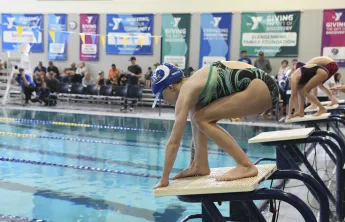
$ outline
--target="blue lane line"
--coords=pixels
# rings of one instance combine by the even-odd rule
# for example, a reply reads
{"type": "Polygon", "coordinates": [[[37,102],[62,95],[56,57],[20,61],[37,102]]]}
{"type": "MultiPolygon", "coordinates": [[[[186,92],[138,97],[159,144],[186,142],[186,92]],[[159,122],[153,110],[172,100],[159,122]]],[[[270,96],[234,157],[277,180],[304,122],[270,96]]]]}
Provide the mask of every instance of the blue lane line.
{"type": "Polygon", "coordinates": [[[141,173],[143,174],[138,173],[115,170],[114,170],[103,168],[98,168],[86,166],[71,165],[65,164],[59,164],[48,162],[40,161],[36,161],[20,159],[10,158],[0,157],[0,161],[12,162],[23,163],[38,165],[55,166],[57,167],[70,168],[78,170],[83,170],[101,172],[105,172],[110,173],[127,175],[144,177],[149,178],[154,178],[159,179],[162,178],[154,175],[147,174],[141,173]]]}

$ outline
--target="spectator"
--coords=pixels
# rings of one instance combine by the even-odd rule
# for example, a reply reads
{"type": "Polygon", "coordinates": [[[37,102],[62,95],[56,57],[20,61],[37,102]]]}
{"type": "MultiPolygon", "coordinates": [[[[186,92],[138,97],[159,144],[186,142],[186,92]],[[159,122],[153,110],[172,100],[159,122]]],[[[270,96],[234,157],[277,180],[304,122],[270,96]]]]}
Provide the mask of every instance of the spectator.
{"type": "Polygon", "coordinates": [[[62,81],[63,82],[67,83],[71,83],[74,75],[74,71],[73,71],[69,68],[65,68],[64,70],[64,74],[60,77],[62,81]]]}
{"type": "Polygon", "coordinates": [[[59,81],[56,77],[56,72],[55,74],[52,70],[50,73],[49,71],[49,75],[47,81],[46,79],[46,84],[50,91],[55,93],[57,90],[57,85],[59,82],[59,81]]]}
{"type": "Polygon", "coordinates": [[[16,80],[21,86],[25,95],[25,104],[28,104],[29,99],[31,102],[31,96],[32,94],[35,90],[36,89],[36,85],[33,81],[30,75],[24,73],[24,69],[22,68],[20,68],[19,71],[19,73],[16,79],[16,80]]]}
{"type": "Polygon", "coordinates": [[[241,58],[238,59],[238,61],[243,62],[248,64],[252,64],[252,62],[250,58],[248,57],[247,56],[247,51],[245,50],[244,49],[241,53],[241,58]]]}
{"type": "Polygon", "coordinates": [[[259,52],[259,58],[255,61],[254,65],[255,67],[260,69],[267,73],[268,74],[270,74],[272,70],[272,68],[269,60],[264,57],[264,53],[263,52],[259,52]]]}
{"type": "Polygon", "coordinates": [[[44,75],[45,75],[47,71],[46,67],[44,67],[41,61],[40,61],[38,65],[39,66],[36,66],[33,73],[44,73],[44,75]]]}
{"type": "Polygon", "coordinates": [[[117,80],[120,76],[120,69],[115,66],[117,65],[113,64],[112,63],[111,68],[108,72],[108,78],[109,80],[114,78],[115,76],[116,82],[117,80]]]}
{"type": "Polygon", "coordinates": [[[290,68],[288,66],[288,61],[286,60],[282,60],[280,69],[279,69],[277,77],[278,81],[279,81],[284,77],[290,72],[290,68]]]}
{"type": "Polygon", "coordinates": [[[74,77],[74,82],[79,83],[81,83],[84,76],[87,71],[88,71],[86,66],[84,62],[81,62],[79,66],[80,67],[76,69],[74,77]]]}
{"type": "Polygon", "coordinates": [[[47,73],[53,72],[55,76],[55,78],[60,80],[61,76],[60,78],[60,73],[58,68],[55,66],[54,65],[52,61],[49,61],[49,65],[47,71],[49,72],[47,73]]]}
{"type": "Polygon", "coordinates": [[[98,75],[99,73],[99,77],[96,82],[96,83],[99,89],[102,85],[103,86],[106,85],[106,81],[105,76],[103,71],[99,71],[98,75]]]}
{"type": "Polygon", "coordinates": [[[148,70],[145,75],[146,84],[146,88],[150,88],[151,86],[150,79],[152,75],[152,68],[150,67],[148,67],[148,70]]]}
{"type": "Polygon", "coordinates": [[[42,83],[43,81],[44,83],[44,77],[41,76],[43,75],[39,72],[35,72],[33,75],[33,80],[36,86],[37,87],[41,87],[42,83]]]}
{"type": "Polygon", "coordinates": [[[128,71],[130,72],[129,76],[128,83],[131,84],[139,85],[139,82],[142,77],[142,70],[140,66],[136,64],[136,59],[135,57],[131,57],[129,61],[131,61],[131,65],[128,67],[128,71]]]}
{"type": "Polygon", "coordinates": [[[291,62],[291,66],[290,70],[285,74],[289,77],[296,71],[296,66],[298,62],[298,60],[297,59],[293,59],[291,62]]]}
{"type": "MultiPolygon", "coordinates": [[[[50,88],[48,88],[46,83],[43,82],[40,92],[39,97],[40,102],[44,102],[45,106],[55,106],[56,104],[56,99],[55,95],[53,98],[50,94],[51,94],[51,92],[50,88]]],[[[53,72],[51,72],[51,76],[54,76],[51,78],[55,78],[55,73],[53,72]]]]}
{"type": "Polygon", "coordinates": [[[83,86],[86,87],[89,85],[94,85],[95,83],[93,79],[92,80],[91,75],[88,71],[87,73],[86,71],[85,76],[82,81],[83,86]]]}
{"type": "Polygon", "coordinates": [[[118,80],[118,85],[121,86],[125,86],[127,84],[128,80],[128,78],[126,74],[121,74],[118,80]]]}

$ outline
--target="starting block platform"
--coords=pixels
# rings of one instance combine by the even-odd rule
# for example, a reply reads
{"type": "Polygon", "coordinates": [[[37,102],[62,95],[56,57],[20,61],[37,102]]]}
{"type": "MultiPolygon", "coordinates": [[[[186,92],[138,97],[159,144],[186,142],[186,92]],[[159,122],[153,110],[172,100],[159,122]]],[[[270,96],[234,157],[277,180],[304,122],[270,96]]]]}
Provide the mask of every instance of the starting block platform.
{"type": "MultiPolygon", "coordinates": [[[[316,112],[320,109],[318,107],[316,108],[310,108],[310,106],[308,107],[304,110],[305,113],[316,112]]],[[[329,106],[323,106],[328,110],[332,110],[337,109],[339,108],[339,104],[335,104],[337,105],[329,106]]]]}
{"type": "Polygon", "coordinates": [[[295,117],[285,121],[287,122],[285,123],[290,123],[305,122],[309,122],[313,121],[322,120],[328,119],[331,115],[330,113],[325,113],[319,116],[310,115],[306,115],[303,117],[295,117]]]}
{"type": "MultiPolygon", "coordinates": [[[[278,170],[287,170],[285,169],[301,171],[300,166],[303,164],[316,181],[320,184],[330,200],[336,206],[336,215],[332,217],[343,221],[344,217],[345,207],[343,204],[345,196],[344,179],[345,172],[343,167],[344,165],[344,151],[342,148],[345,146],[342,138],[336,134],[328,131],[322,131],[313,127],[308,128],[277,131],[268,132],[264,132],[248,140],[248,143],[259,143],[265,146],[276,146],[276,161],[278,170]],[[313,167],[309,162],[307,158],[297,145],[302,144],[314,144],[318,143],[325,151],[330,158],[336,165],[336,195],[333,195],[329,189],[313,167]]],[[[317,200],[317,194],[311,192],[317,200]]],[[[329,114],[323,116],[328,118],[329,114]]],[[[302,119],[306,119],[305,115],[302,119]]]]}
{"type": "Polygon", "coordinates": [[[215,177],[222,175],[234,167],[220,168],[215,168],[211,169],[210,175],[206,176],[194,177],[190,177],[174,180],[170,183],[168,187],[160,188],[154,190],[154,196],[176,196],[180,195],[209,194],[219,193],[242,192],[247,192],[255,190],[260,184],[274,173],[277,169],[276,164],[265,164],[257,166],[259,172],[258,176],[231,181],[216,181],[215,177]]]}
{"type": "MultiPolygon", "coordinates": [[[[320,103],[323,105],[326,106],[332,101],[325,101],[320,103]]],[[[345,100],[338,100],[339,104],[341,105],[345,105],[345,100]]]]}
{"type": "Polygon", "coordinates": [[[184,178],[171,181],[167,187],[155,189],[153,195],[157,197],[164,196],[177,196],[180,201],[191,203],[201,203],[201,207],[202,213],[187,216],[180,222],[185,222],[192,219],[202,218],[202,222],[215,222],[236,221],[249,221],[248,216],[259,222],[267,222],[261,213],[253,201],[256,200],[281,200],[290,204],[300,212],[305,221],[315,222],[317,221],[315,216],[307,205],[295,195],[286,192],[282,190],[263,188],[258,188],[263,181],[268,180],[297,179],[307,184],[313,192],[318,194],[318,200],[320,200],[320,211],[319,222],[329,222],[329,203],[326,195],[323,191],[322,187],[310,176],[297,171],[279,171],[276,164],[261,164],[256,166],[259,172],[258,176],[231,181],[216,181],[215,177],[223,174],[232,168],[231,167],[211,169],[210,175],[206,176],[200,176],[184,178]],[[240,220],[234,219],[231,217],[224,217],[213,202],[223,203],[221,202],[227,202],[243,204],[244,209],[250,210],[250,215],[246,215],[240,220]]]}

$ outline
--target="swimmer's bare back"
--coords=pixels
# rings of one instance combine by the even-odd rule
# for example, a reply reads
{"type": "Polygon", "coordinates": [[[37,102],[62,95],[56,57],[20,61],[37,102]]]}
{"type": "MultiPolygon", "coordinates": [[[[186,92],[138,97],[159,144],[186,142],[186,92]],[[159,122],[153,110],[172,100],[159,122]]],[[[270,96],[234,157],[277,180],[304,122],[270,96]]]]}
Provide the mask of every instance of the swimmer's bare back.
{"type": "Polygon", "coordinates": [[[334,62],[334,60],[328,57],[322,56],[318,56],[320,57],[315,57],[308,61],[307,64],[315,64],[323,66],[325,66],[330,63],[333,62],[334,62]]]}
{"type": "MultiPolygon", "coordinates": [[[[185,101],[188,102],[187,106],[191,109],[194,105],[195,104],[197,104],[199,97],[202,92],[203,91],[208,79],[210,68],[211,67],[207,66],[200,69],[196,72],[182,85],[180,94],[183,94],[183,98],[179,96],[179,99],[185,98],[189,98],[189,99],[185,101]],[[188,106],[191,104],[193,104],[192,106],[188,106]]],[[[255,67],[246,63],[235,61],[224,61],[223,64],[229,68],[234,69],[238,69],[255,68],[255,67]]]]}

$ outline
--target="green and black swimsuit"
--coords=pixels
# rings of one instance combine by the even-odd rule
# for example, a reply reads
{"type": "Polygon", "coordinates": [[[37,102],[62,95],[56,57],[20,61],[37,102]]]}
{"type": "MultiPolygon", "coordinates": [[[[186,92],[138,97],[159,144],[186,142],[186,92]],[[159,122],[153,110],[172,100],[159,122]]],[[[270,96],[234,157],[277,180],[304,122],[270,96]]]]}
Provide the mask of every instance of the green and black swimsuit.
{"type": "Polygon", "coordinates": [[[265,72],[257,68],[235,69],[229,68],[219,61],[211,64],[208,78],[207,82],[203,91],[199,97],[198,103],[205,106],[223,97],[231,95],[238,92],[244,91],[248,86],[252,80],[256,79],[260,79],[266,83],[270,92],[272,101],[272,108],[275,107],[279,100],[279,90],[277,85],[273,79],[265,72]]]}

